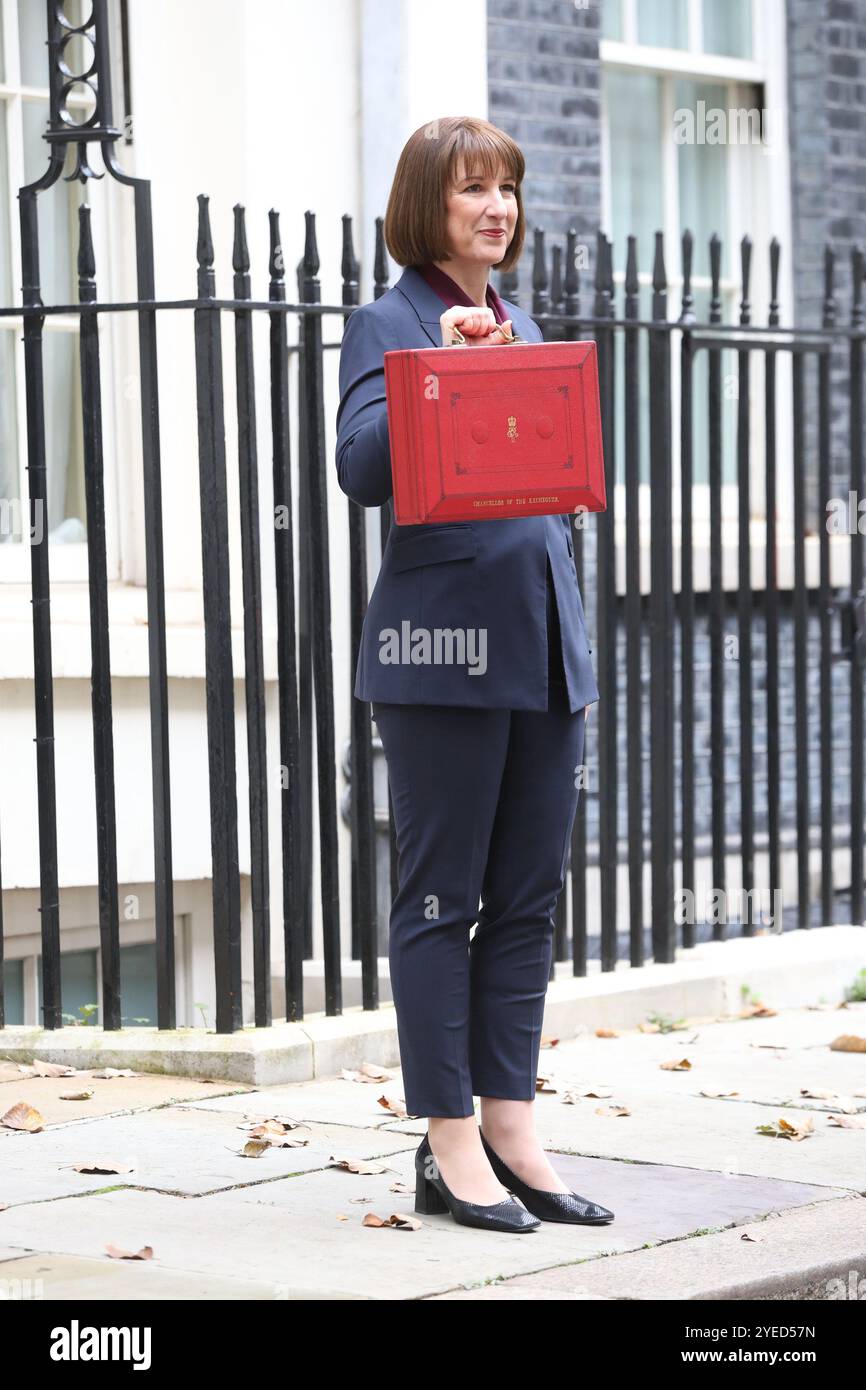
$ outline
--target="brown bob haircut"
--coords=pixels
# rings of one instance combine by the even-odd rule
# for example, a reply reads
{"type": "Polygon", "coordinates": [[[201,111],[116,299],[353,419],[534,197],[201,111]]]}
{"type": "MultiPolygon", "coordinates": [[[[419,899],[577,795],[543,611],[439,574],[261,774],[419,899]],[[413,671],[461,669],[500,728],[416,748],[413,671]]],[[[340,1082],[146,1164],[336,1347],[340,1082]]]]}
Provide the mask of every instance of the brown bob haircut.
{"type": "Polygon", "coordinates": [[[386,247],[394,261],[405,267],[452,259],[446,243],[446,193],[455,182],[461,158],[466,171],[492,178],[501,166],[514,184],[518,213],[513,236],[504,256],[492,269],[503,272],[511,269],[521,254],[525,235],[525,219],[520,187],[525,171],[525,159],[518,145],[503,131],[484,119],[469,117],[450,117],[430,121],[412,134],[400,154],[387,205],[383,228],[386,247]]]}

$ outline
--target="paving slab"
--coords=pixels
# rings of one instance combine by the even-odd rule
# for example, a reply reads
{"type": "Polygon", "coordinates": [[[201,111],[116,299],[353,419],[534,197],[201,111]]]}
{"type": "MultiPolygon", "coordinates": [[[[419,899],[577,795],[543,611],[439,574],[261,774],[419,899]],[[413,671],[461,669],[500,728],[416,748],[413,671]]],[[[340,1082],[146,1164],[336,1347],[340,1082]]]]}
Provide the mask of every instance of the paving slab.
{"type": "MultiPolygon", "coordinates": [[[[404,1149],[414,1141],[387,1132],[313,1124],[297,1132],[311,1141],[299,1148],[267,1148],[260,1157],[249,1158],[238,1155],[249,1135],[237,1127],[241,1116],[233,1112],[215,1113],[178,1106],[132,1115],[122,1115],[33,1134],[21,1133],[4,1149],[0,1180],[0,1203],[17,1204],[74,1196],[118,1185],[159,1190],[189,1196],[229,1189],[241,1184],[262,1182],[326,1166],[332,1157],[373,1158],[404,1149]],[[132,1171],[116,1174],[88,1174],[76,1172],[70,1164],[108,1158],[135,1165],[132,1171]]],[[[0,1224],[7,1213],[0,1212],[0,1224]]]]}
{"type": "Polygon", "coordinates": [[[648,1241],[682,1238],[692,1231],[835,1194],[803,1185],[744,1179],[732,1182],[717,1175],[674,1168],[649,1168],[556,1156],[554,1164],[575,1190],[604,1195],[617,1213],[617,1222],[604,1228],[547,1224],[520,1235],[481,1231],[459,1226],[449,1215],[424,1217],[419,1230],[371,1229],[361,1223],[369,1210],[386,1220],[392,1213],[414,1215],[414,1148],[389,1154],[389,1173],[360,1176],[330,1168],[199,1197],[181,1198],[134,1188],[82,1196],[77,1201],[14,1206],[0,1215],[0,1232],[7,1243],[45,1252],[98,1258],[106,1240],[133,1249],[151,1243],[161,1267],[315,1290],[324,1295],[405,1299],[516,1274],[523,1274],[643,1246],[648,1241]],[[410,1186],[406,1194],[388,1191],[395,1178],[410,1186]]]}
{"type": "MultiPolygon", "coordinates": [[[[405,1124],[377,1102],[381,1096],[400,1103],[404,1102],[400,1069],[389,1068],[393,1080],[376,1084],[348,1081],[336,1076],[299,1083],[269,1086],[240,1097],[231,1095],[207,1097],[190,1103],[192,1108],[231,1113],[244,1111],[252,1116],[286,1114],[299,1120],[367,1127],[381,1127],[405,1124]]],[[[411,1132],[418,1128],[417,1118],[411,1132]]]]}
{"type": "Polygon", "coordinates": [[[433,1297],[488,1300],[532,1297],[546,1300],[575,1296],[628,1300],[718,1301],[722,1300],[779,1299],[852,1301],[862,1300],[866,1291],[866,1201],[856,1196],[774,1214],[765,1220],[632,1253],[616,1254],[604,1259],[516,1277],[471,1293],[455,1291],[433,1297]]]}
{"type": "MultiPolygon", "coordinates": [[[[99,1302],[123,1300],[164,1301],[263,1301],[325,1298],[336,1299],[341,1295],[327,1290],[296,1289],[270,1281],[244,1280],[235,1276],[215,1276],[197,1271],[181,1271],[163,1268],[153,1262],[120,1260],[108,1258],[92,1259],[64,1255],[20,1253],[18,1260],[6,1260],[4,1249],[0,1248],[0,1287],[6,1298],[34,1297],[38,1299],[80,1302],[99,1302]]],[[[536,1297],[532,1292],[521,1296],[536,1297]]]]}
{"type": "MultiPolygon", "coordinates": [[[[16,1104],[23,1102],[37,1108],[48,1126],[117,1113],[141,1110],[204,1097],[241,1095],[252,1088],[222,1081],[209,1082],[182,1076],[163,1076],[145,1074],[129,1077],[95,1078],[90,1070],[81,1070],[70,1076],[44,1077],[6,1074],[0,1077],[0,1117],[16,1104]],[[61,1099],[62,1094],[87,1090],[94,1092],[90,1100],[74,1101],[61,1099]]],[[[12,1131],[0,1125],[0,1135],[6,1136],[12,1131]]]]}

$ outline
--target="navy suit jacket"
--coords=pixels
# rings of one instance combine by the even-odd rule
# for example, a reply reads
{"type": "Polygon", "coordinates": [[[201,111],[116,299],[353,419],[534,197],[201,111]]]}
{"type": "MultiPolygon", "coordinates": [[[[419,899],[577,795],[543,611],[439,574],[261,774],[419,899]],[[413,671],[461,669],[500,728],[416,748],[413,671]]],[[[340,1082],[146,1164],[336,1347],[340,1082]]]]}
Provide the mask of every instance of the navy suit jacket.
{"type": "MultiPolygon", "coordinates": [[[[352,310],[345,327],[340,354],[336,462],[341,490],[364,507],[389,505],[392,522],[364,622],[353,694],[364,701],[455,705],[542,711],[548,708],[546,577],[549,558],[560,620],[563,661],[572,713],[599,699],[573,557],[570,518],[558,515],[398,526],[394,516],[383,355],[386,350],[441,346],[440,318],[446,306],[417,270],[409,266],[383,297],[352,310]],[[431,634],[427,650],[417,630],[431,634]],[[453,636],[465,633],[465,649],[453,636]]],[[[518,306],[504,300],[515,332],[528,342],[544,341],[537,323],[518,306]]]]}

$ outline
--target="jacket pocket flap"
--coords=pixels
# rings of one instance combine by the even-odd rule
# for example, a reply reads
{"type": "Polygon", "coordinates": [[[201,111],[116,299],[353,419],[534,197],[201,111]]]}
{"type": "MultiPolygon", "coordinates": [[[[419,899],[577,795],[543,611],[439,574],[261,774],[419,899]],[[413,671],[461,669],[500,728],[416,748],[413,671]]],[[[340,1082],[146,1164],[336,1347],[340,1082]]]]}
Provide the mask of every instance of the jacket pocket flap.
{"type": "Polygon", "coordinates": [[[477,538],[469,527],[449,531],[439,530],[416,534],[392,543],[391,570],[397,572],[424,565],[453,560],[476,557],[478,546],[477,538]]]}

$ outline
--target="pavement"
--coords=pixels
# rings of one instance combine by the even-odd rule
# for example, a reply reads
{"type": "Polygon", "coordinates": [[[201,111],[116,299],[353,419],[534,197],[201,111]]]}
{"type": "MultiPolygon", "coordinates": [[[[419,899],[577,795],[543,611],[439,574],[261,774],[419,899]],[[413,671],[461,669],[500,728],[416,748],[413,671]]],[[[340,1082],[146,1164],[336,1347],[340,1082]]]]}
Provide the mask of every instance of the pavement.
{"type": "Polygon", "coordinates": [[[543,1037],[536,1102],[536,1127],[555,1167],[572,1189],[613,1209],[616,1221],[602,1228],[553,1224],[519,1235],[466,1228],[447,1216],[415,1216],[413,1158],[427,1120],[403,1116],[400,1068],[386,1066],[375,1080],[352,1079],[356,1072],[270,1086],[177,1075],[98,1076],[84,1067],[59,1076],[35,1075],[34,1064],[5,1058],[0,1040],[0,1146],[0,1298],[192,1300],[650,1300],[830,1299],[866,1297],[866,1053],[832,1048],[842,1034],[866,1039],[866,1005],[817,996],[812,1005],[775,1008],[770,991],[763,992],[764,1015],[663,1019],[662,1031],[582,1025],[576,1037],[543,1037]],[[281,1119],[296,1147],[269,1147],[244,1157],[252,1123],[281,1119]],[[27,1114],[38,1110],[42,1127],[33,1131],[9,1128],[8,1118],[27,1114]],[[760,1132],[765,1125],[803,1127],[806,1136],[795,1140],[760,1132]]]}

